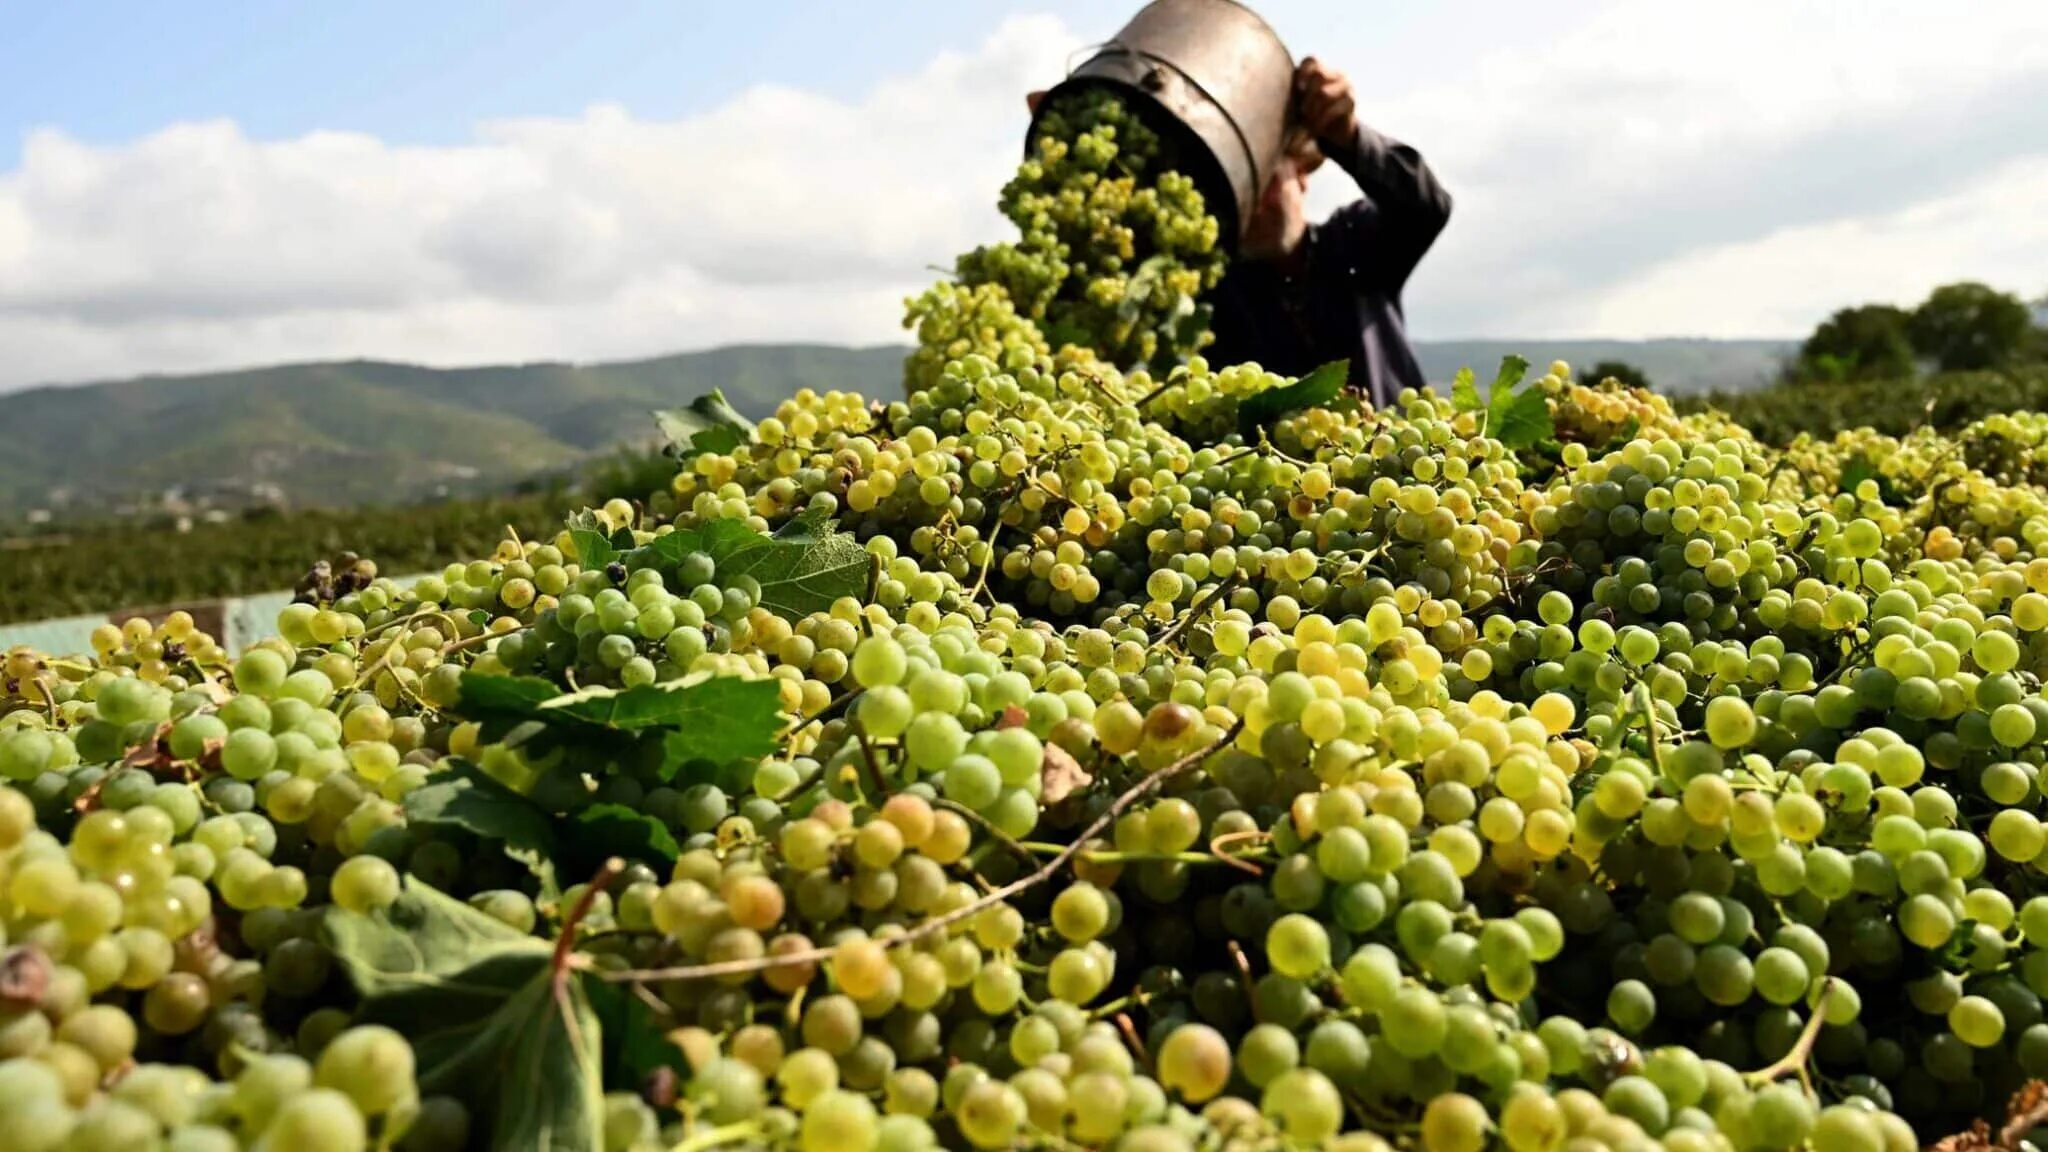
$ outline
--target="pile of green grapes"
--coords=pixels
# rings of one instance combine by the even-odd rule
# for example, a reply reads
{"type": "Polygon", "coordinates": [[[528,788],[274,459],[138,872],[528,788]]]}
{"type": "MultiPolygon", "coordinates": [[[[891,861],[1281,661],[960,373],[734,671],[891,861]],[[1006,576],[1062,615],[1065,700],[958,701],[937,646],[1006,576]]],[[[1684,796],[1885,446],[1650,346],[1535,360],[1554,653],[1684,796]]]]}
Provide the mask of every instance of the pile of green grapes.
{"type": "MultiPolygon", "coordinates": [[[[0,671],[0,1147],[15,1152],[457,1150],[913,1152],[924,1149],[1423,1152],[1899,1152],[1988,1116],[2048,1068],[2048,694],[2048,500],[2032,464],[2042,417],[2014,413],[1945,434],[1855,432],[1774,449],[1717,415],[1677,416],[1659,396],[1550,367],[1519,394],[1517,432],[1493,424],[1501,404],[1409,392],[1381,411],[1344,396],[1246,424],[1290,384],[1253,365],[1140,368],[1049,342],[994,282],[935,290],[904,398],[801,391],[755,427],[696,437],[668,491],[603,506],[407,585],[358,560],[308,582],[269,640],[232,655],[181,615],[102,628],[85,654],[6,653],[0,671]]],[[[1061,259],[1103,269],[1092,237],[1061,259]]]]}

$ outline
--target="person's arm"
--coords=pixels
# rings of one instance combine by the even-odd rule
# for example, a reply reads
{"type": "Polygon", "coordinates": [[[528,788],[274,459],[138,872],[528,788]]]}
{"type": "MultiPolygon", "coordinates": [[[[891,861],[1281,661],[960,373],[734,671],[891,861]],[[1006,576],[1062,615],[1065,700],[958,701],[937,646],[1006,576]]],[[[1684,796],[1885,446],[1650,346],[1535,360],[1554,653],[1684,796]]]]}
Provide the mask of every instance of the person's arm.
{"type": "Polygon", "coordinates": [[[1358,122],[1348,79],[1311,58],[1303,61],[1300,78],[1302,123],[1314,134],[1323,153],[1356,181],[1368,200],[1339,209],[1322,228],[1324,245],[1354,263],[1351,270],[1364,287],[1397,292],[1448,222],[1452,199],[1417,151],[1358,122]]]}

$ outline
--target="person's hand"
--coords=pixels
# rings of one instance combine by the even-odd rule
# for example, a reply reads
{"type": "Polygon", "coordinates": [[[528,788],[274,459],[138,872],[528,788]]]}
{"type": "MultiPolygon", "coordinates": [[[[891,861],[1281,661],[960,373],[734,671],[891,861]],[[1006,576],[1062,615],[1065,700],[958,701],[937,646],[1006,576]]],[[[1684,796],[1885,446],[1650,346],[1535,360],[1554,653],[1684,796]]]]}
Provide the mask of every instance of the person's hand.
{"type": "Polygon", "coordinates": [[[1295,87],[1301,125],[1321,144],[1350,148],[1357,135],[1357,123],[1355,101],[1350,81],[1344,74],[1323,64],[1314,57],[1307,57],[1297,67],[1295,87]]]}

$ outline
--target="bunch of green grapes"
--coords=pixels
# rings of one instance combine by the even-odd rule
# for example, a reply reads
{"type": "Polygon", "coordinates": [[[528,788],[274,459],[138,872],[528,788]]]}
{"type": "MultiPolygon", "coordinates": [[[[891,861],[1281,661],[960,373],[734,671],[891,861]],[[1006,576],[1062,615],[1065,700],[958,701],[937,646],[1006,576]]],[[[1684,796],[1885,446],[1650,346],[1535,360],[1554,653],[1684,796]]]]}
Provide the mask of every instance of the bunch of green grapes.
{"type": "Polygon", "coordinates": [[[1185,360],[1209,341],[1207,310],[1198,298],[1220,280],[1225,264],[1216,221],[1190,177],[1176,170],[1163,142],[1121,95],[1097,88],[1057,96],[1041,115],[1029,156],[1003,190],[999,207],[1021,232],[1019,240],[981,247],[960,257],[957,272],[963,286],[999,285],[1020,316],[1035,323],[1049,345],[1085,347],[1113,366],[1168,365],[1185,360]]]}

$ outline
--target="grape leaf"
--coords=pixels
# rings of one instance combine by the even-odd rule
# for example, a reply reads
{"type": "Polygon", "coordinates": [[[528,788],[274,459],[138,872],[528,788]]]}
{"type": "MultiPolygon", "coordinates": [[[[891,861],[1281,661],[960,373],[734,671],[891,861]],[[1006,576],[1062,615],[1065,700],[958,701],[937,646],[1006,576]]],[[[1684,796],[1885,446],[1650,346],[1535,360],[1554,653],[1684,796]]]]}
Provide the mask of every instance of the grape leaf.
{"type": "Polygon", "coordinates": [[[580,876],[594,873],[607,857],[616,856],[653,866],[664,875],[680,854],[680,848],[670,830],[656,817],[622,804],[604,803],[585,808],[564,826],[556,864],[565,875],[580,876]]]}
{"type": "Polygon", "coordinates": [[[773,680],[703,675],[619,690],[595,687],[553,697],[539,704],[532,715],[544,721],[564,716],[588,724],[632,732],[661,727],[683,728],[691,737],[700,758],[718,761],[764,756],[773,751],[782,725],[780,691],[773,680]]]}
{"type": "Polygon", "coordinates": [[[580,973],[571,972],[556,991],[551,948],[409,877],[397,903],[369,915],[330,907],[324,925],[328,946],[364,999],[356,1019],[393,1027],[412,1042],[421,1092],[454,1095],[485,1123],[488,1147],[547,1148],[553,1152],[603,1152],[602,1029],[580,973]]]}
{"type": "Polygon", "coordinates": [[[617,551],[603,521],[599,519],[595,511],[585,508],[568,516],[565,525],[571,538],[578,563],[585,569],[601,569],[617,559],[617,551]]]}
{"type": "Polygon", "coordinates": [[[426,783],[406,794],[402,805],[409,824],[417,826],[450,826],[460,828],[480,837],[503,842],[507,847],[545,853],[552,851],[555,839],[550,819],[533,801],[503,786],[465,762],[457,761],[454,767],[435,772],[426,783]]]}
{"type": "Polygon", "coordinates": [[[627,556],[628,568],[652,567],[672,576],[687,555],[700,552],[712,558],[721,584],[741,575],[751,576],[763,586],[759,604],[792,621],[829,606],[841,596],[869,599],[874,560],[850,534],[838,531],[834,522],[820,511],[808,510],[786,523],[774,536],[763,535],[734,520],[715,520],[695,528],[680,529],[654,538],[627,556]]]}
{"type": "Polygon", "coordinates": [[[1338,398],[1348,378],[1349,360],[1339,360],[1324,364],[1291,384],[1254,393],[1239,403],[1239,429],[1248,441],[1254,440],[1260,427],[1271,423],[1288,412],[1315,407],[1325,407],[1338,398]]]}
{"type": "Polygon", "coordinates": [[[1454,376],[1451,394],[1454,409],[1459,412],[1480,410],[1486,406],[1476,387],[1474,373],[1470,367],[1461,367],[1454,376]]]}
{"type": "Polygon", "coordinates": [[[581,529],[571,529],[570,534],[578,563],[586,568],[595,570],[602,569],[611,563],[616,557],[609,540],[599,532],[581,529]]]}
{"type": "Polygon", "coordinates": [[[720,565],[744,553],[760,548],[772,546],[771,538],[755,531],[737,520],[713,520],[698,528],[682,529],[659,535],[635,550],[625,559],[628,569],[651,567],[672,576],[686,557],[694,553],[704,553],[720,565]]]}
{"type": "Polygon", "coordinates": [[[1500,368],[1489,391],[1489,399],[1494,406],[1502,403],[1505,395],[1512,392],[1520,384],[1527,372],[1530,365],[1525,358],[1515,355],[1509,355],[1503,358],[1500,368]]]}
{"type": "Polygon", "coordinates": [[[536,960],[544,963],[551,950],[546,942],[521,932],[408,875],[399,899],[384,911],[364,915],[330,905],[322,924],[327,944],[344,966],[359,993],[370,998],[416,995],[432,988],[434,1002],[455,1002],[435,1012],[454,1018],[476,1004],[502,997],[508,983],[516,984],[536,960]],[[454,977],[487,964],[495,965],[482,981],[459,981],[454,977]]]}
{"type": "Polygon", "coordinates": [[[1508,449],[1517,451],[1530,448],[1545,440],[1554,438],[1555,427],[1546,398],[1539,388],[1529,387],[1516,391],[1529,366],[1525,359],[1512,355],[1504,358],[1489,394],[1487,409],[1487,435],[1499,440],[1508,449]]]}
{"type": "Polygon", "coordinates": [[[704,761],[715,767],[756,760],[774,752],[785,726],[779,686],[772,680],[702,674],[624,689],[593,687],[566,693],[545,679],[464,673],[456,713],[486,725],[486,734],[518,738],[520,725],[533,724],[547,727],[536,747],[544,748],[563,741],[614,741],[664,729],[663,780],[672,779],[684,765],[704,761]]]}
{"type": "Polygon", "coordinates": [[[753,577],[761,587],[758,604],[793,622],[816,611],[826,611],[839,597],[868,598],[877,561],[851,534],[836,530],[836,523],[817,511],[807,511],[785,524],[763,547],[751,547],[721,559],[714,551],[721,581],[744,575],[753,577]]]}
{"type": "Polygon", "coordinates": [[[756,442],[756,426],[729,403],[719,389],[714,390],[691,401],[686,408],[655,410],[654,416],[661,433],[669,442],[666,451],[677,459],[687,461],[705,452],[728,454],[742,446],[756,442]]]}
{"type": "Polygon", "coordinates": [[[1554,423],[1545,397],[1540,390],[1530,388],[1514,395],[1506,406],[1494,405],[1495,411],[1489,418],[1488,433],[1511,450],[1528,449],[1554,436],[1554,423]]]}
{"type": "Polygon", "coordinates": [[[561,694],[561,690],[551,682],[537,677],[488,675],[465,671],[460,680],[458,700],[454,711],[469,719],[512,719],[533,718],[539,705],[561,694]]]}
{"type": "MultiPolygon", "coordinates": [[[[606,1039],[605,1066],[608,1087],[616,1091],[639,1091],[647,1076],[661,1068],[671,1069],[686,1081],[690,1071],[681,1049],[668,1039],[664,1021],[646,1000],[619,985],[594,981],[588,989],[594,1011],[598,1014],[606,1039]]],[[[674,1024],[672,1013],[665,1022],[674,1024]]]]}

